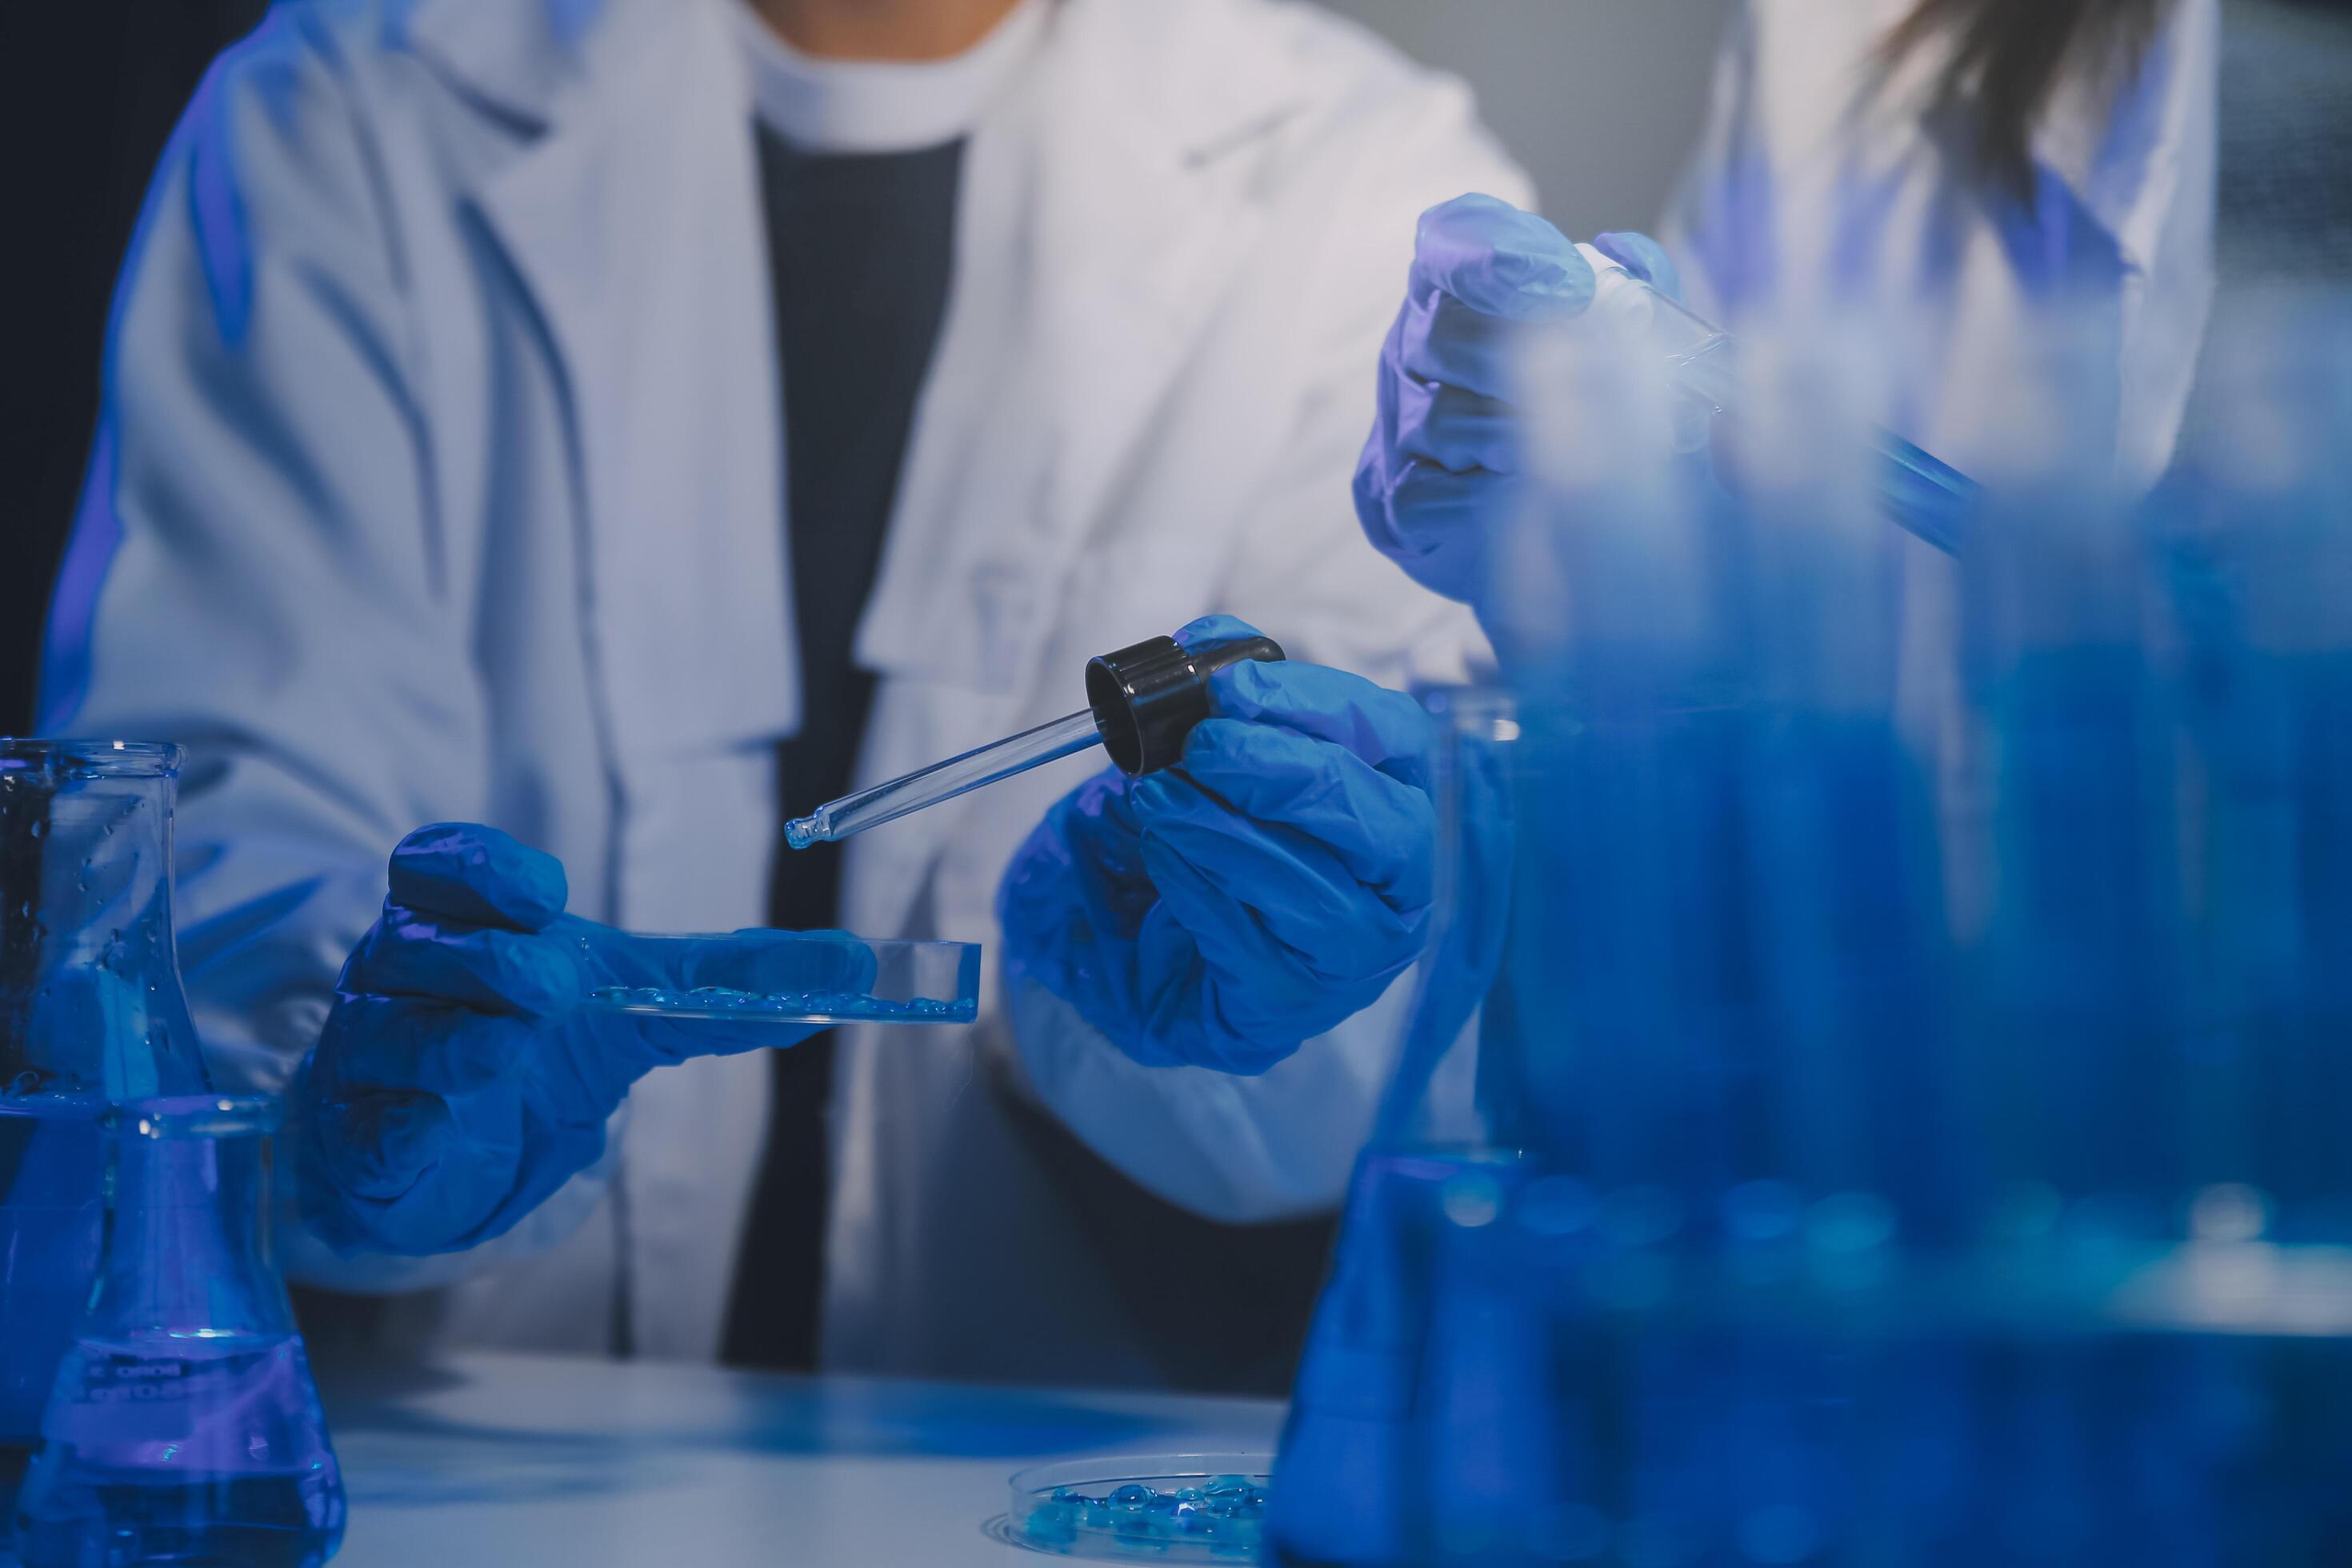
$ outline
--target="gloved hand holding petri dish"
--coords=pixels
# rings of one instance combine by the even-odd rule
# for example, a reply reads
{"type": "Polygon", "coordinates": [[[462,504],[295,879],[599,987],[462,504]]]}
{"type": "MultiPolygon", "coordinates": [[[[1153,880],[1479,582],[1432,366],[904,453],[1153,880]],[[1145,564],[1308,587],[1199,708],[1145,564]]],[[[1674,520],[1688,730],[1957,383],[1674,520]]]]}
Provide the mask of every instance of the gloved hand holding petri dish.
{"type": "Polygon", "coordinates": [[[305,1218],[337,1248],[415,1255],[466,1248],[502,1233],[604,1152],[606,1122],[641,1076],[691,1058],[793,1044],[836,1021],[963,1022],[976,1010],[978,949],[959,943],[870,943],[845,933],[756,931],[698,937],[645,937],[564,914],[567,883],[559,862],[488,826],[439,824],[413,832],[393,853],[384,913],[348,957],[331,1013],[293,1092],[305,1218]]]}

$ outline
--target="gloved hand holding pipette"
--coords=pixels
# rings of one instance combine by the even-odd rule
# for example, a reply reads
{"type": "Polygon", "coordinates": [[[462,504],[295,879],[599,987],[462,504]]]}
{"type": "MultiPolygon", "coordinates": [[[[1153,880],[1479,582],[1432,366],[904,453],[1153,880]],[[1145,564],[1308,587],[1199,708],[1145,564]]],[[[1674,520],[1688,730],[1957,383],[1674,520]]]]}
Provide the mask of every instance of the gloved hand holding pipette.
{"type": "MultiPolygon", "coordinates": [[[[1209,678],[1209,716],[1190,731],[1175,766],[1139,777],[1109,769],[1055,805],[1012,861],[999,895],[1008,977],[1052,991],[1129,1056],[1150,1065],[1202,1065],[1238,1073],[1261,1073],[1372,1003],[1421,953],[1433,896],[1435,821],[1430,786],[1435,735],[1427,716],[1413,700],[1339,670],[1306,664],[1239,661],[1209,678]]],[[[1190,647],[1256,637],[1230,616],[1189,625],[1175,640],[1190,647]]]]}
{"type": "MultiPolygon", "coordinates": [[[[1360,519],[1372,543],[1424,585],[1453,599],[1475,603],[1486,585],[1485,550],[1492,527],[1507,513],[1520,465],[1520,421],[1512,402],[1513,361],[1522,333],[1580,321],[1596,302],[1597,274],[1586,255],[1552,225],[1496,198],[1476,195],[1460,197],[1423,215],[1405,301],[1387,340],[1379,372],[1376,425],[1360,461],[1353,489],[1360,519]]],[[[1598,237],[1592,248],[1672,298],[1681,287],[1671,259],[1655,242],[1636,233],[1598,237]]]]}
{"type": "Polygon", "coordinates": [[[418,1255],[467,1247],[501,1234],[603,1153],[606,1123],[639,1077],[688,1057],[793,1044],[821,1028],[763,1021],[682,1023],[604,1010],[589,998],[607,987],[691,987],[755,972],[761,988],[818,994],[859,992],[873,981],[872,950],[835,934],[752,931],[687,944],[654,943],[563,913],[568,889],[561,863],[493,828],[439,824],[411,834],[393,853],[384,914],[349,956],[332,1009],[295,1089],[295,1143],[306,1221],[335,1248],[418,1255]]]}
{"type": "MultiPolygon", "coordinates": [[[[1706,449],[1717,414],[1737,415],[1745,396],[1733,338],[1682,304],[1680,279],[1667,252],[1643,235],[1610,233],[1580,247],[1545,220],[1489,196],[1471,195],[1445,203],[1423,216],[1406,297],[1381,355],[1375,426],[1360,458],[1353,489],[1360,521],[1371,542],[1426,587],[1484,610],[1489,541],[1513,513],[1526,428],[1513,400],[1515,367],[1529,334],[1597,328],[1626,352],[1657,355],[1681,395],[1674,401],[1675,451],[1688,457],[1706,449]]],[[[1886,520],[1947,553],[1959,551],[1981,492],[1969,478],[1892,430],[1873,430],[1870,475],[1886,520]]]]}

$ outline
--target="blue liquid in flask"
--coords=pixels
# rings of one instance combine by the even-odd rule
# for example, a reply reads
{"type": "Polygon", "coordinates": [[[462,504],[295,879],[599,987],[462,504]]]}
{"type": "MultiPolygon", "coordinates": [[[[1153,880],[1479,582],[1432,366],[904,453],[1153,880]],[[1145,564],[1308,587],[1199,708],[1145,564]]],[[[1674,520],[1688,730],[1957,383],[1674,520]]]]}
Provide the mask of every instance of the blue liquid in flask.
{"type": "Polygon", "coordinates": [[[97,1271],[102,1225],[101,1181],[104,1148],[95,1106],[58,1096],[0,1102],[0,1560],[5,1560],[16,1491],[39,1438],[40,1417],[60,1358],[70,1342],[97,1271]]]}
{"type": "Polygon", "coordinates": [[[112,1191],[97,1285],[58,1371],[40,1424],[41,1440],[16,1498],[17,1550],[24,1568],[145,1568],[153,1565],[316,1568],[339,1547],[346,1510],[340,1473],[290,1304],[263,1237],[269,1207],[267,1140],[280,1114],[275,1101],[191,1095],[142,1102],[110,1114],[104,1126],[112,1191]]]}
{"type": "Polygon", "coordinates": [[[47,1426],[48,1443],[21,1497],[21,1550],[27,1568],[52,1564],[238,1564],[242,1568],[311,1568],[325,1562],[340,1542],[345,1509],[337,1468],[300,1339],[293,1333],[194,1338],[158,1331],[115,1340],[85,1339],[74,1344],[61,1365],[47,1426]]]}
{"type": "Polygon", "coordinates": [[[2333,1248],[2094,1234],[2064,1222],[2048,1237],[1955,1249],[1907,1247],[1874,1205],[1762,1183],[1696,1205],[1654,1188],[1601,1191],[1576,1177],[1431,1151],[1378,1157],[1349,1218],[1353,1241],[1374,1240],[1383,1266],[1368,1278],[1363,1246],[1340,1266],[1354,1292],[1326,1303],[1275,1479],[1278,1562],[1295,1568],[1513,1568],[1538,1563],[1863,1565],[2200,1568],[2323,1568],[2352,1560],[2352,1341],[2297,1325],[2295,1310],[2259,1303],[2325,1300],[2339,1268],[2333,1248]],[[2211,1325],[2219,1301],[2253,1307],[2247,1321],[2211,1325]]]}

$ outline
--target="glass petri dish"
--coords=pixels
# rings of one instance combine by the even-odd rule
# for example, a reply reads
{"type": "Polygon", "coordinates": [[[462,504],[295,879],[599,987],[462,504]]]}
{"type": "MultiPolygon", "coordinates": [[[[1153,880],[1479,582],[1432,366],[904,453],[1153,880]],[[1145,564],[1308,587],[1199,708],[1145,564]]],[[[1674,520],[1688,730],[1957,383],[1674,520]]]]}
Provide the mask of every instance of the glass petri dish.
{"type": "Polygon", "coordinates": [[[676,1020],[722,1020],[730,1024],[824,1025],[857,1023],[951,1025],[972,1023],[978,1016],[981,952],[979,944],[863,938],[832,932],[806,933],[757,931],[710,936],[632,934],[624,951],[621,983],[601,985],[583,997],[583,1005],[602,1010],[676,1020]]]}
{"type": "Polygon", "coordinates": [[[1265,1453],[1200,1453],[1111,1457],[1058,1462],[1025,1468],[1009,1478],[1009,1504],[999,1532],[1006,1542],[1049,1554],[1103,1561],[1241,1563],[1259,1561],[1264,1541],[1264,1519],[1273,1456],[1265,1453]]]}

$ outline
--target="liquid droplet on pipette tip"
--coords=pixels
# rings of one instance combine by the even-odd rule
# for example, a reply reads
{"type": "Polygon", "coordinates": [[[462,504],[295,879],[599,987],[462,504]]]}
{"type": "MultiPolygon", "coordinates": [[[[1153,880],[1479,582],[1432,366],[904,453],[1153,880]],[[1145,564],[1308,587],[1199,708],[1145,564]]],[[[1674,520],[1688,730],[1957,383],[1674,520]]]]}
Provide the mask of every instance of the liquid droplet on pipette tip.
{"type": "Polygon", "coordinates": [[[823,836],[814,818],[805,817],[788,821],[784,828],[787,846],[795,850],[805,849],[821,841],[823,836]]]}

